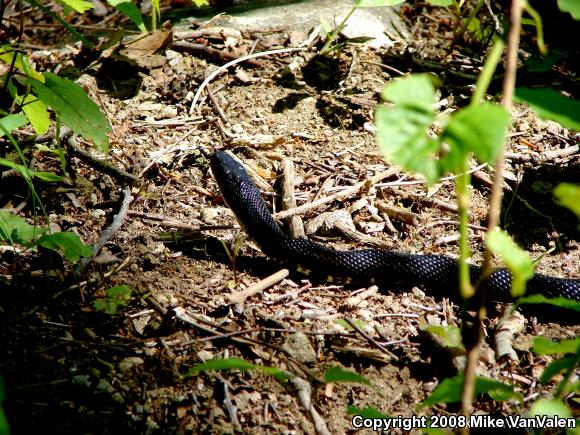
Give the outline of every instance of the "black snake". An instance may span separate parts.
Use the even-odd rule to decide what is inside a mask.
[[[267,208],[258,190],[241,164],[223,151],[215,151],[211,158],[211,168],[226,203],[235,214],[240,224],[266,255],[305,274],[314,274],[318,277],[331,282],[339,282],[347,284],[358,283],[402,284],[406,286],[420,285],[428,288],[436,295],[458,300],[458,261],[452,258],[439,255],[415,255],[386,250],[370,249],[351,251],[341,251],[328,248],[316,242],[303,238],[291,238],[282,231]],[[526,294],[538,293],[550,297],[562,296],[580,302],[580,280],[558,278],[537,273],[526,284]],[[495,269],[488,280],[488,290],[489,298],[496,301],[509,301],[513,299],[510,294],[511,274],[506,268]],[[469,270],[473,281],[478,278],[481,267],[472,265]]]

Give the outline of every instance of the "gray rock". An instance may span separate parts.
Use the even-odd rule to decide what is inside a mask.
[[[306,334],[299,332],[286,337],[287,338],[282,347],[287,352],[298,361],[302,363],[311,363],[316,361],[316,353]]]

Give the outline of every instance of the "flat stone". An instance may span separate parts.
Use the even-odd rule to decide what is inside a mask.
[[[309,340],[306,334],[298,332],[289,336],[288,336],[282,347],[287,352],[298,361],[302,363],[311,363],[316,361],[316,353]]]
[[[307,33],[320,24],[321,17],[334,27],[338,26],[351,9],[353,4],[352,0],[323,0],[311,1],[273,0],[266,2],[260,2],[265,5],[261,7],[255,7],[256,1],[251,4],[228,8],[226,16],[219,18],[219,25],[240,29],[257,29],[278,28]],[[392,46],[394,41],[390,38],[405,39],[410,35],[405,23],[401,20],[395,7],[379,7],[375,8],[359,8],[351,15],[341,33],[349,38],[369,37],[374,38],[365,44],[375,47],[386,46]],[[186,20],[176,27],[176,32],[189,25]],[[201,18],[208,21],[214,17],[213,15]]]

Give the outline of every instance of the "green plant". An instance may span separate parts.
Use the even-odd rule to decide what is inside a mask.
[[[476,5],[472,8],[468,17],[464,21],[465,7],[465,0],[427,0],[427,3],[433,6],[448,8],[450,12],[458,23],[455,27],[453,40],[451,44],[452,49],[458,39],[468,31],[484,43],[484,47],[488,46],[490,42],[494,42],[495,32],[486,26],[476,17],[484,4],[484,0],[479,0]],[[322,17],[320,17],[321,26],[326,35],[327,40],[321,51],[323,55],[337,48],[337,45],[333,45],[336,39],[350,18],[357,9],[362,8],[370,8],[377,7],[394,6],[405,2],[405,0],[356,0],[352,7],[339,24],[333,29],[331,25]],[[533,21],[531,23],[537,26],[537,22]]]
[[[124,307],[128,304],[131,299],[133,290],[132,288],[126,285],[122,285],[113,287],[106,290],[107,297],[93,300],[93,308],[97,311],[101,311],[111,315],[116,314]]]
[[[322,28],[327,33],[327,40],[321,51],[322,55],[332,50],[334,41],[346,24],[348,20],[358,8],[393,6],[404,2],[406,0],[357,0],[338,26],[333,30],[328,22],[324,18],[320,18]]]
[[[467,242],[467,220],[470,201],[468,186],[467,160],[472,153],[481,161],[503,165],[503,151],[507,130],[511,122],[507,109],[482,101],[503,49],[503,42],[496,41],[486,60],[484,67],[477,81],[474,94],[469,106],[458,110],[447,118],[438,120],[441,126],[436,135],[427,133],[436,119],[432,109],[435,95],[433,78],[427,75],[415,75],[397,80],[387,85],[383,92],[383,99],[392,103],[396,107],[378,106],[375,115],[379,147],[387,159],[409,171],[423,175],[429,182],[433,182],[446,172],[456,173],[455,184],[460,217],[460,270],[459,277],[461,293],[465,299],[473,297],[476,289],[490,271],[489,262],[490,254],[486,254],[486,264],[482,278],[473,286],[470,280],[467,260],[470,254]],[[512,273],[512,293],[515,297],[523,295],[526,280],[534,273],[532,263],[524,252],[515,245],[508,235],[495,229],[502,189],[494,188],[491,201],[488,236],[486,240],[487,252],[497,253]],[[557,121],[570,128],[579,129],[579,103],[564,97],[551,89],[535,90],[521,88],[515,93],[519,100],[527,102],[541,116]],[[474,366],[478,349],[479,334],[477,325],[476,340],[464,343],[468,353],[468,363],[465,373],[465,378],[461,375],[450,382],[443,382],[440,386],[445,393],[440,395],[438,390],[425,403],[430,404],[441,396],[455,400],[461,399],[463,414],[469,412],[472,396],[484,385],[495,385],[474,376]],[[504,90],[504,107],[510,107],[514,91],[516,56],[519,39],[519,27],[516,23],[510,30],[508,67]],[[558,189],[559,201],[578,209],[578,191],[576,186],[565,186]],[[576,302],[559,300],[554,303],[569,307],[578,306]],[[477,298],[481,308],[485,299],[485,292],[480,290]],[[533,303],[547,299],[530,296],[525,303]],[[493,186],[501,186],[501,170],[498,175]],[[522,9],[511,15],[519,19]],[[513,7],[525,5],[516,0]],[[535,22],[539,22],[539,17],[534,16]],[[459,393],[463,387],[463,396]],[[527,7],[528,14],[532,8]],[[468,332],[467,337],[474,336]],[[480,308],[480,319],[483,312]]]
[[[2,405],[5,399],[4,387],[4,383],[2,378],[0,375],[0,435],[9,435],[10,431],[7,419]]]
[[[91,255],[92,249],[88,246],[83,244],[75,233],[69,232],[63,232],[49,233],[47,228],[30,225],[23,219],[6,211],[0,210],[0,242],[6,242],[12,245],[18,244],[30,248],[42,247],[48,249],[61,251],[65,258],[72,262],[76,262],[82,257],[87,257]]]
[[[242,371],[255,370],[274,377],[276,379],[284,385],[295,376],[289,372],[273,367],[250,363],[242,359],[236,358],[230,358],[220,359],[216,358],[195,366],[182,376],[186,379],[196,375],[201,372],[213,371],[236,370]],[[340,383],[344,382],[357,383],[371,386],[371,382],[357,373],[350,370],[346,370],[338,366],[331,366],[326,371],[324,375],[324,383]]]
[[[186,378],[192,377],[201,372],[231,370],[237,370],[241,371],[256,370],[272,376],[284,384],[289,379],[290,375],[286,372],[276,368],[250,363],[244,360],[237,358],[227,358],[225,359],[213,359],[195,366],[182,376]]]

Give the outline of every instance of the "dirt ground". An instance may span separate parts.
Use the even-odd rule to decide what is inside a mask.
[[[295,165],[294,181],[298,206],[332,194],[393,168],[392,174],[377,184],[301,215],[307,222],[326,211],[347,210],[357,229],[382,246],[406,252],[457,255],[457,216],[452,178],[431,186],[383,161],[373,135],[373,111],[384,84],[402,73],[431,70],[443,80],[438,111],[450,111],[467,103],[473,81],[458,62],[447,72],[443,67],[443,41],[448,41],[453,23],[428,30],[415,25],[412,40],[380,51],[349,43],[332,59],[312,58],[312,53],[296,52],[258,59],[259,65],[242,64],[211,82],[212,101],[204,94],[194,115],[189,115],[192,97],[208,71],[225,62],[180,52],[173,46],[157,54],[113,53],[88,62],[79,45],[51,48],[35,53],[37,70],[59,67],[61,75],[76,76],[114,125],[108,162],[139,177],[131,187],[132,203],[121,228],[81,276],[54,254],[1,251],[1,372],[6,386],[5,408],[13,433],[315,433],[315,419],[300,400],[307,387],[286,386],[261,371],[210,371],[183,378],[190,368],[210,359],[232,357],[289,371],[310,383],[313,408],[331,433],[353,433],[347,406],[372,407],[386,414],[407,416],[458,412],[454,406],[417,407],[441,381],[454,373],[451,356],[420,331],[420,323],[458,324],[461,314],[452,302],[431,297],[427,288],[358,289],[307,281],[296,273],[235,305],[229,296],[279,270],[247,239],[223,201],[207,164],[212,150],[227,148],[264,179],[266,199],[279,210],[276,197],[283,159],[290,159]],[[578,181],[580,154],[557,154],[578,143],[578,136],[554,123],[539,120],[524,106],[516,106],[509,142],[503,225],[534,258],[542,256],[538,271],[559,277],[580,278],[580,253],[575,218],[552,201],[551,188],[563,181]],[[70,183],[39,186],[54,229],[76,231],[85,243],[94,244],[119,210],[124,182],[71,155]],[[498,313],[491,310],[480,368],[483,374],[513,385],[527,400],[522,404],[479,399],[475,410],[494,415],[520,414],[538,395],[547,396],[554,385],[540,386],[537,378],[550,359],[530,353],[529,344],[534,335],[562,338],[578,336],[579,327],[529,320],[514,346],[521,361],[516,366],[494,360],[490,347]],[[470,243],[476,263],[480,261],[492,170],[483,166],[473,173]],[[246,32],[234,43],[240,52],[255,43],[255,51],[294,46],[308,36],[285,30]],[[114,316],[94,310],[93,302],[114,285],[130,285],[135,291],[129,304]],[[16,207],[27,196],[24,184],[14,177],[2,185],[0,207]],[[336,365],[363,375],[372,384],[322,382],[326,370]],[[359,249],[367,244],[319,229],[311,238],[338,249]],[[30,148],[37,170],[59,171],[58,157]],[[439,44],[421,42],[426,31],[437,32]],[[348,326],[343,319],[352,320],[363,333]]]

